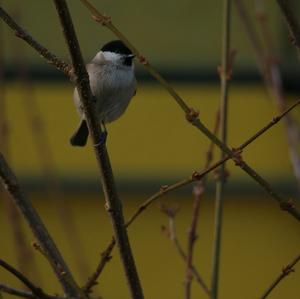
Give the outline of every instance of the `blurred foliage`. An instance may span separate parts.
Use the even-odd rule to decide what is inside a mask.
[[[221,29],[221,1],[200,1],[192,0],[168,1],[112,0],[97,1],[93,0],[94,5],[107,14],[112,16],[114,22],[128,37],[155,65],[165,69],[179,69],[183,71],[202,71],[210,68],[215,70],[220,61]],[[11,0],[2,2],[10,14],[19,16],[20,23],[39,41],[60,57],[67,59],[66,48],[52,1],[26,0],[27,1]],[[113,34],[92,20],[89,13],[79,1],[68,1],[75,25],[86,61],[89,61],[105,42],[116,38]],[[275,41],[274,54],[282,54],[282,60],[287,64],[290,60],[295,61],[297,55],[286,55],[294,47],[288,43],[287,32],[275,1],[265,1],[270,23],[270,27]],[[238,50],[236,66],[241,69],[254,69],[255,65],[251,48],[234,8],[232,30],[232,47]],[[11,53],[13,35],[6,27],[6,44],[8,56],[6,62],[11,66],[14,62]],[[28,62],[47,68],[43,60],[36,55],[32,49],[28,50]],[[245,0],[254,20],[254,0]]]

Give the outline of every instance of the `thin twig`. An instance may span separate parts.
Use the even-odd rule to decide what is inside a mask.
[[[37,51],[40,55],[46,59],[48,63],[53,65],[58,69],[65,73],[66,75],[70,75],[70,71],[71,69],[69,65],[54,55],[46,48],[40,44],[35,40],[20,26],[13,20],[13,18],[6,13],[0,5],[0,16],[7,25],[14,31],[16,36],[22,39],[26,42]]]
[[[207,174],[216,169],[225,162],[231,158],[227,156],[212,165],[208,168],[201,172],[194,171],[191,176],[175,183],[171,185],[165,185],[161,186],[159,191],[155,193],[147,199],[141,204],[129,219],[126,223],[126,227],[130,226],[136,219],[142,213],[155,201],[170,192],[176,190],[193,182],[202,180]],[[238,162],[242,150],[253,142],[259,137],[271,128],[276,124],[288,113],[293,109],[300,104],[300,100],[299,100],[281,114],[273,118],[269,123],[248,139],[238,147],[234,149],[236,156]],[[97,270],[101,264],[101,273],[106,263],[104,262],[111,253],[114,247],[114,239],[113,239],[108,245],[101,255],[101,259],[99,263],[98,262]],[[93,281],[88,281],[83,288],[88,292],[91,292],[87,286],[88,285],[92,286],[96,284],[96,280],[100,277],[99,276],[96,269],[95,274],[90,276],[93,277]],[[293,206],[293,201],[289,203]],[[208,154],[209,158],[212,154]]]
[[[229,81],[231,77],[232,69],[232,65],[230,65],[230,53],[231,19],[231,0],[223,0],[223,20],[222,51],[222,65],[220,69],[221,87],[220,109],[221,129],[221,139],[224,144],[227,144],[228,113],[228,103]],[[222,227],[223,210],[224,200],[224,192],[226,177],[225,162],[218,170],[218,180],[216,186],[215,216],[213,251],[212,271],[211,288],[211,299],[217,299],[218,297],[219,276],[220,270],[221,241]],[[225,158],[225,154],[222,150],[220,159]]]
[[[292,262],[286,266],[282,268],[282,270],[278,277],[274,280],[268,288],[260,298],[260,299],[264,299],[268,297],[268,296],[273,290],[281,281],[282,280],[291,273],[295,271],[293,268],[300,260],[300,254],[297,256],[296,256]]]
[[[207,179],[207,175],[205,177],[198,181],[193,188],[194,198],[192,217],[191,224],[188,233],[188,244],[186,262],[185,297],[188,298],[191,296],[191,286],[193,274],[193,257],[195,242],[197,238],[197,225],[199,216],[201,200],[205,191]],[[215,145],[213,142],[211,142],[208,150],[206,156],[206,161],[203,170],[206,170],[210,166],[213,159],[213,152]],[[220,109],[217,110],[215,124],[213,132],[216,135],[218,132],[220,124]],[[179,252],[180,253],[178,241],[176,243],[177,238],[176,236],[174,220],[173,219],[174,229],[174,235],[175,240],[173,241]],[[210,292],[207,286],[200,283],[206,293],[210,298]],[[170,222],[170,230],[172,226]]]
[[[279,122],[283,117],[287,116],[289,112],[290,112],[300,104],[300,100],[297,101],[285,110],[280,114],[274,117],[273,118],[268,124],[261,129],[255,134],[250,138],[239,146],[238,149],[242,150],[243,149],[248,146],[248,145],[254,141],[260,136],[267,131],[273,126]]]
[[[195,171],[191,176],[187,178],[177,182],[171,185],[165,185],[161,186],[160,190],[151,196],[142,204],[138,208],[126,223],[127,227],[154,201],[169,192],[190,184],[191,182],[203,179],[207,174],[215,169],[230,159],[232,158],[227,155],[222,159],[218,161],[211,166],[199,173],[199,172]],[[283,112],[272,119],[267,125],[262,128],[238,147],[232,149],[235,153],[235,157],[234,159],[238,162],[240,158],[240,155],[244,149],[276,124],[291,111],[297,107],[300,103],[300,99],[292,105]]]
[[[19,297],[33,299],[39,299],[42,298],[30,292],[22,290],[17,289],[13,287],[0,283],[0,291],[1,291],[5,293]],[[62,297],[51,295],[45,294],[45,297],[43,298],[52,299],[66,299],[66,297]]]
[[[92,292],[92,288],[97,284],[97,280],[98,278],[101,274],[105,266],[111,259],[112,258],[110,254],[115,245],[115,240],[113,237],[112,240],[109,245],[105,251],[101,253],[101,261],[98,265],[96,270],[88,280],[82,289],[87,294]]]
[[[37,213],[31,204],[25,197],[20,187],[16,177],[6,162],[2,154],[0,152],[0,177],[3,184],[10,194],[13,201],[23,215],[30,227],[33,233],[38,240],[50,261],[53,269],[64,290],[68,296],[75,297],[80,297],[83,293],[77,285],[73,277],[50,235],[49,234],[45,226]]]
[[[241,158],[237,163],[236,157],[234,152],[216,136],[198,119],[199,113],[192,108],[191,109],[167,81],[152,67],[146,59],[113,24],[111,19],[112,18],[101,13],[87,0],[80,0],[91,12],[95,21],[108,28],[126,44],[155,79],[167,90],[184,112],[187,120],[213,142],[232,159],[236,161],[236,165],[239,167],[251,177],[274,199],[279,202],[280,206],[289,213],[299,220],[300,220],[300,214],[290,205],[289,201],[273,190],[269,183],[252,168]]]
[[[187,262],[187,255],[184,251],[177,237],[176,230],[175,221],[174,217],[168,217],[169,219],[169,229],[167,235],[169,239],[173,242],[179,254],[185,263]],[[210,296],[210,291],[203,279],[194,265],[191,265],[191,271],[193,275],[198,283],[202,288],[209,298]]]
[[[294,13],[295,11],[292,7],[291,1],[289,0],[277,0],[277,2],[283,14],[288,25],[289,31],[291,36],[292,42],[297,48],[300,54],[300,26],[296,17]]]
[[[185,263],[186,265],[189,261],[188,262],[189,257],[184,251],[177,237],[175,222],[175,217],[178,211],[178,207],[172,208],[174,207],[169,207],[161,203],[160,206],[161,211],[168,217],[169,223],[169,227],[162,226],[162,231],[174,244],[179,254]],[[189,280],[195,277],[197,281],[204,291],[209,298],[210,296],[210,292],[206,284],[203,279],[200,275],[199,273],[192,263],[190,263],[189,267],[189,271],[188,275],[190,276]]]
[[[100,175],[105,196],[106,205],[112,221],[114,230],[115,238],[119,247],[119,251],[131,293],[132,298],[137,299],[141,299],[144,297],[129,241],[122,210],[122,204],[117,192],[109,157],[105,144],[103,143],[98,146],[94,146],[95,153],[101,174]],[[76,85],[84,111],[90,133],[94,144],[98,144],[101,139],[101,135],[102,131],[96,117],[92,94],[89,83],[89,78],[83,60],[71,17],[65,0],[54,0],[65,38],[71,56],[74,69]]]
[[[39,298],[47,298],[47,296],[43,291],[43,290],[37,287],[26,277],[20,272],[10,265],[4,261],[0,259],[0,266],[5,269],[19,279],[26,287],[32,291],[32,294]]]
[[[188,239],[187,254],[186,263],[185,286],[185,291],[184,289],[186,299],[190,299],[191,297],[191,285],[193,276],[192,265],[193,267],[193,262],[194,244],[197,238],[196,231],[198,220],[199,218],[200,204],[204,191],[203,181],[200,181],[199,183],[195,185],[193,189],[194,197],[194,201],[193,214],[192,219],[191,226],[188,233]]]

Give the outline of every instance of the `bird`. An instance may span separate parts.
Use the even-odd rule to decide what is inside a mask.
[[[90,86],[94,99],[97,121],[104,126],[104,140],[106,140],[107,130],[106,132],[105,124],[115,121],[124,113],[132,98],[136,93],[137,83],[135,75],[134,64],[133,60],[135,56],[127,46],[120,40],[114,40],[105,44],[86,67],[89,76]],[[76,86],[73,95],[74,102],[81,119],[80,123],[77,129],[70,139],[71,146],[78,146],[82,147],[86,145],[89,133],[86,119]]]

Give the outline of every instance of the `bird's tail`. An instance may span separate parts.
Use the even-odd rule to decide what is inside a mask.
[[[79,126],[76,131],[72,136],[70,139],[70,142],[72,146],[81,146],[81,147],[86,145],[87,139],[89,134],[88,127],[86,121],[87,120],[82,120]]]

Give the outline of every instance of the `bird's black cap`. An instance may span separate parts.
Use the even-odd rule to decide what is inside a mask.
[[[120,40],[114,40],[106,44],[102,47],[101,51],[107,51],[111,52],[116,53],[127,55],[131,55],[132,53],[128,47]]]

